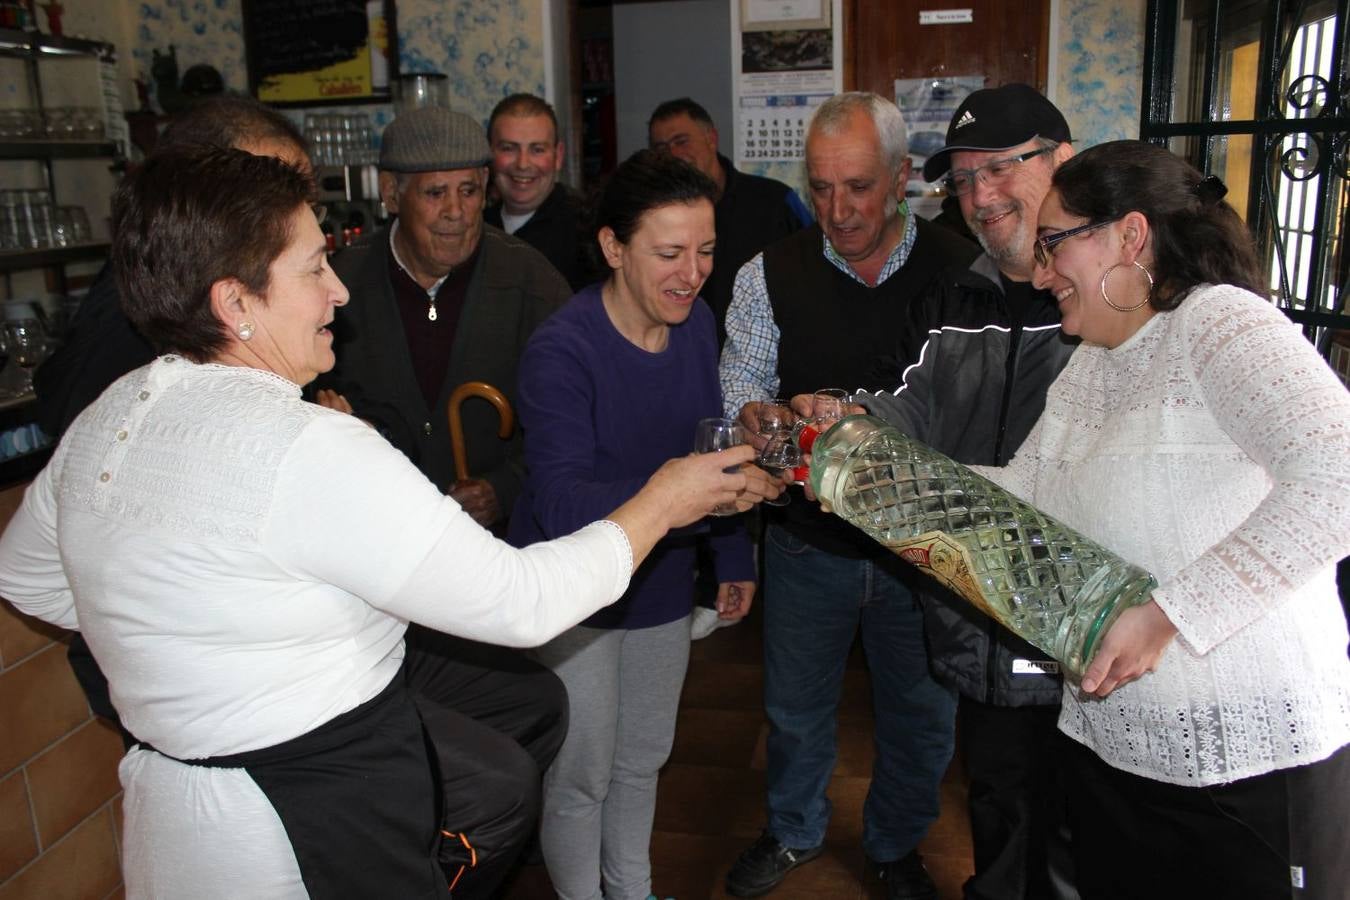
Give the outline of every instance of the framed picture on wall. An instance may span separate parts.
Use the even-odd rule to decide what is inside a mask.
[[[279,107],[388,102],[391,98],[391,81],[397,70],[397,33],[394,0],[242,0],[243,30],[250,90],[259,100]]]
[[[831,0],[740,0],[740,26],[742,31],[769,31],[829,29],[831,20]]]

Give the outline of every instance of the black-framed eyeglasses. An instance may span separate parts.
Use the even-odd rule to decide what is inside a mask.
[[[1000,183],[1008,178],[1021,163],[1052,151],[1056,147],[1042,147],[1011,157],[993,161],[972,169],[952,170],[943,183],[948,192],[956,196],[961,196],[970,192],[974,189],[977,179],[986,184]]]
[[[1048,267],[1055,251],[1055,247],[1065,240],[1074,236],[1087,233],[1118,221],[1115,217],[1099,222],[1086,224],[1062,231],[1044,235],[1036,239],[1033,249],[1035,261],[1040,267]]]

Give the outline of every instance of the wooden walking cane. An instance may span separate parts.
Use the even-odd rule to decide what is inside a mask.
[[[498,436],[504,440],[511,436],[514,426],[514,415],[509,401],[500,390],[485,382],[471,381],[459,385],[453,392],[448,402],[448,412],[450,433],[456,476],[460,481],[469,478],[462,420],[460,409],[466,399],[473,397],[485,399],[496,408],[499,419]]]

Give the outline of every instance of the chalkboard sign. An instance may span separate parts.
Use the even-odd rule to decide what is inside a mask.
[[[258,99],[277,106],[305,106],[389,101],[391,76],[398,56],[393,0],[243,0],[242,9],[250,88]]]

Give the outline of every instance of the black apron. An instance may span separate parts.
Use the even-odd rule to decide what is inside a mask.
[[[359,898],[447,898],[449,888],[436,856],[441,837],[437,824],[436,789],[421,726],[401,670],[377,696],[310,732],[277,745],[232,755],[179,761],[189,765],[245,769],[273,806],[287,832],[309,895],[316,900]],[[140,747],[156,750],[142,741]]]

